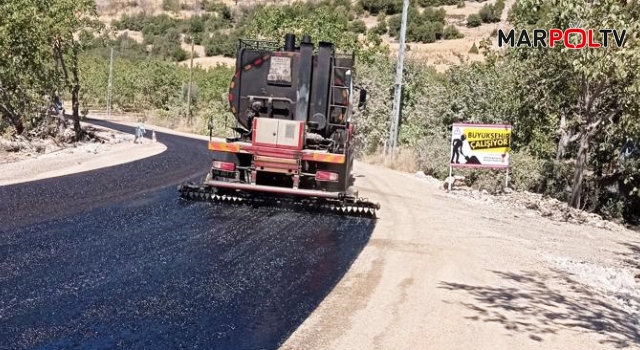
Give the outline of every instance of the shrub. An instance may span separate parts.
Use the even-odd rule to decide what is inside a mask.
[[[478,48],[475,43],[475,41],[469,51],[470,54],[479,54],[479,52]]]
[[[422,7],[438,6],[449,5],[454,5],[456,4],[458,0],[417,0],[417,4]]]
[[[445,40],[463,38],[464,36],[463,34],[459,32],[458,28],[454,25],[449,25],[444,29],[443,33],[443,37]]]
[[[388,32],[390,36],[396,37],[398,36],[401,28],[401,19],[400,15],[395,15],[391,17],[390,17],[388,21]]]
[[[234,57],[236,53],[234,44],[237,40],[237,34],[235,33],[226,34],[218,32],[216,32],[209,38],[204,41],[205,52],[206,56],[217,56]]]
[[[362,4],[358,1],[353,7],[353,10],[356,15],[361,16],[364,14],[365,10]]]
[[[383,35],[387,34],[388,30],[388,28],[386,22],[379,22],[375,27],[370,30],[378,35]]]
[[[181,8],[179,0],[163,0],[162,6],[163,10],[167,11],[176,12],[180,11]]]
[[[215,12],[218,13],[221,17],[222,19],[227,21],[232,20],[232,16],[231,11],[229,7],[225,5],[221,5],[223,6],[217,11]]]
[[[351,32],[358,33],[366,33],[367,29],[365,22],[361,20],[354,20],[356,21],[352,21],[349,25],[349,29]]]
[[[467,18],[467,27],[473,28],[475,27],[479,27],[482,23],[482,19],[479,14],[470,14]]]
[[[188,32],[193,33],[199,33],[204,32],[205,27],[205,23],[202,17],[198,16],[193,16],[195,17],[191,17],[188,21]]]
[[[434,10],[432,7],[428,7],[423,11],[422,16],[421,15],[423,21],[434,22],[436,22],[444,24],[445,22],[446,15],[446,11],[443,9]]]
[[[413,42],[433,43],[442,36],[442,25],[438,23],[422,23],[409,23],[407,30],[407,40]]]
[[[465,1],[462,0],[457,3],[457,8],[464,8],[466,5]]]
[[[360,0],[359,3],[362,6],[363,10],[375,15],[381,12],[385,12],[388,14],[394,14],[401,13],[402,9],[403,1],[401,0]]]
[[[187,52],[183,50],[180,44],[180,33],[176,29],[172,29],[164,36],[157,36],[154,41],[153,46],[151,53],[153,56],[164,60],[177,61],[181,61],[186,60],[188,56]]]
[[[500,21],[501,13],[499,13],[494,5],[490,4],[485,4],[481,9],[479,12],[479,15],[483,23],[495,23]]]

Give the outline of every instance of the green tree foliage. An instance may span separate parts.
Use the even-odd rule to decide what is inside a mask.
[[[211,37],[204,40],[205,54],[208,56],[216,56],[235,57],[237,45],[237,42],[240,37],[239,32],[233,32],[229,33],[225,33],[219,32],[213,33]]]
[[[630,138],[637,138],[640,121],[638,117],[639,101],[636,97],[639,88],[640,48],[636,37],[629,36],[622,49],[612,46],[605,50],[601,49],[571,50],[560,45],[552,49],[538,50],[513,50],[512,55],[522,64],[523,76],[533,85],[525,91],[531,96],[539,96],[539,102],[531,102],[531,109],[536,108],[553,116],[558,138],[556,159],[561,160],[569,156],[575,157],[576,161],[571,182],[572,190],[570,202],[574,207],[595,206],[597,202],[594,193],[586,193],[583,184],[589,182],[591,188],[598,188],[598,175],[587,177],[587,173],[607,173],[604,169],[616,162],[616,151]],[[567,28],[570,22],[578,18],[596,30],[600,28],[625,28],[628,33],[637,33],[640,29],[639,13],[640,8],[637,3],[622,5],[614,1],[606,1],[596,6],[581,0],[555,0],[550,2],[539,3],[535,1],[522,2],[511,12],[511,17],[517,27],[525,28],[533,25],[544,28]],[[550,91],[560,91],[561,99],[549,99]]]
[[[179,0],[163,0],[162,5],[163,10],[168,11],[175,12],[179,12],[181,8]]]
[[[71,93],[74,123],[77,139],[81,136],[78,111],[80,86],[78,58],[80,54],[90,42],[85,42],[90,36],[87,31],[101,28],[95,20],[97,16],[94,2],[87,0],[78,1],[62,0],[51,4],[33,0],[19,0],[0,3],[0,8],[7,17],[0,24],[0,62],[0,111],[4,120],[12,124],[18,133],[23,133],[25,129],[39,125],[42,121],[39,111],[43,108],[47,108],[52,101],[43,101],[44,96],[60,95],[66,91]]]
[[[390,15],[396,14],[402,12],[402,0],[360,0],[359,2],[364,10],[374,15],[383,12]]]
[[[89,28],[98,29],[102,27],[97,21],[97,14],[96,5],[93,0],[60,0],[52,4],[48,7],[50,17],[52,20],[49,27],[46,29],[52,39],[53,49],[57,54],[57,58],[61,68],[63,80],[65,86],[71,94],[72,106],[72,114],[76,139],[79,140],[82,136],[82,131],[80,123],[79,109],[80,105],[80,77],[79,56],[88,44],[75,38],[75,34],[80,31]]]
[[[496,4],[485,4],[478,13],[483,23],[495,23],[500,22],[502,12],[504,8],[504,1],[501,0],[496,2]]]
[[[406,39],[407,42],[418,42],[431,43],[443,39],[452,39],[457,37],[451,36],[444,36],[444,31],[446,12],[444,9],[435,9],[431,7],[425,8],[421,14],[416,6],[410,6],[408,15]],[[391,16],[388,22],[389,28],[389,34],[397,38],[401,28],[401,15]],[[449,34],[452,34],[451,29],[449,29]]]
[[[378,24],[372,29],[376,34],[381,35],[387,34],[388,30],[387,17],[385,13],[382,13],[377,16]]]
[[[458,29],[455,25],[448,25],[448,26],[444,28],[443,36],[445,40],[450,39],[456,39],[463,38],[464,36]]]
[[[242,34],[246,37],[278,41],[282,41],[286,33],[294,33],[298,39],[305,34],[310,35],[314,42],[323,41],[333,42],[339,51],[356,51],[359,59],[365,62],[373,59],[373,55],[386,49],[379,44],[372,43],[370,35],[365,42],[359,41],[357,34],[349,31],[348,8],[333,1],[324,1],[316,3],[295,3],[291,5],[271,6],[258,6],[244,17],[238,20],[238,28],[242,30]]]
[[[365,22],[362,20],[355,20],[349,23],[349,29],[351,32],[360,34],[361,33],[366,33],[367,29]]]
[[[459,0],[417,0],[417,4],[422,7],[442,6],[451,5],[457,5]]]
[[[467,18],[467,27],[473,28],[478,27],[482,24],[482,19],[480,15],[478,14],[469,14]]]
[[[41,105],[42,92],[52,93],[60,86],[57,73],[55,69],[53,52],[50,48],[52,43],[48,33],[42,30],[47,24],[47,17],[34,15],[38,13],[46,13],[45,4],[36,1],[23,0],[0,3],[0,11],[5,14],[4,20],[0,22],[0,74],[0,112],[4,120],[15,128],[19,135],[36,122],[37,112]]]

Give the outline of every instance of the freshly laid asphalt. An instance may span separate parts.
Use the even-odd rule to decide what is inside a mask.
[[[157,132],[158,139],[167,146],[166,152],[138,161],[62,177],[0,187],[0,349],[114,348],[157,349],[192,348],[219,349],[276,349],[297,328],[339,281],[370,238],[374,225],[370,220],[279,211],[275,209],[235,207],[198,202],[186,203],[178,199],[176,186],[184,181],[201,179],[212,162],[204,141]],[[97,121],[90,122],[133,133],[133,128]]]

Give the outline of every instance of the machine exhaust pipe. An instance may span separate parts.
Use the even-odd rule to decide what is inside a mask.
[[[298,95],[296,107],[296,111],[294,120],[308,122],[309,102],[311,84],[311,80],[313,60],[313,54],[314,46],[309,35],[304,35],[300,47],[299,75],[298,76]]]
[[[285,37],[285,42],[284,51],[290,52],[294,52],[295,50],[295,40],[296,38],[294,34],[286,34]]]

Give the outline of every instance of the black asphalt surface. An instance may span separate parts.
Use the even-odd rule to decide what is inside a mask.
[[[337,283],[366,244],[373,230],[373,222],[366,219],[284,212],[275,209],[234,207],[200,202],[186,203],[178,199],[176,187],[181,182],[201,179],[212,161],[205,142],[157,132],[158,139],[168,147],[166,152],[139,161],[68,176],[0,187],[0,349],[57,349],[64,348],[103,349],[113,348],[156,349],[196,348],[213,349],[276,349],[308,316]],[[101,123],[110,127],[133,133],[133,128]]]

